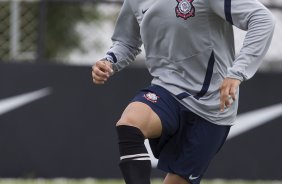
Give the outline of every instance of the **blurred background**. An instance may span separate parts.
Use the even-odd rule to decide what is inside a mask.
[[[139,55],[134,63],[127,69],[117,74],[104,86],[93,86],[91,76],[91,67],[95,61],[103,57],[111,45],[111,37],[117,16],[122,4],[120,0],[0,0],[0,178],[55,178],[59,177],[70,178],[100,178],[104,179],[121,177],[117,164],[119,159],[116,145],[115,122],[126,105],[138,90],[147,86],[150,82],[151,78],[144,65],[144,51]],[[238,121],[238,128],[234,128],[225,146],[212,163],[205,177],[207,180],[218,178],[226,179],[263,180],[282,180],[282,121],[282,40],[282,0],[259,0],[271,10],[275,17],[277,22],[273,40],[264,62],[254,78],[242,84]],[[235,34],[236,52],[238,53],[243,42],[245,32],[234,28]],[[164,173],[154,170],[153,178],[162,178]]]

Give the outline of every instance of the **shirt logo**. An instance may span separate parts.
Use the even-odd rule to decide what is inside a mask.
[[[195,15],[195,8],[192,3],[193,3],[194,0],[175,0],[177,1],[177,5],[175,9],[176,15],[176,17],[180,17],[184,19],[185,20],[186,20],[191,17],[194,17]]]
[[[142,14],[145,14],[146,13],[148,9],[144,9],[146,10],[142,9]]]
[[[149,101],[150,101],[154,103],[156,103],[159,97],[159,95],[158,97],[155,93],[149,92],[145,94],[144,93],[144,97]]]

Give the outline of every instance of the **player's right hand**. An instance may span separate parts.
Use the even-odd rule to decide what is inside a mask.
[[[113,75],[114,72],[112,68],[112,63],[106,60],[99,60],[101,61],[97,61],[92,67],[92,74],[93,82],[96,84],[103,84],[107,81],[109,77]]]

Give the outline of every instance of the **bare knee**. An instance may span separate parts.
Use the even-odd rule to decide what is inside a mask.
[[[137,121],[134,117],[130,117],[130,114],[129,116],[125,115],[124,115],[117,121],[116,126],[127,125],[127,126],[131,126],[141,129],[142,125],[141,125],[142,123]]]
[[[139,116],[138,110],[135,105],[130,104],[130,105],[126,107],[126,108],[122,114],[122,115],[116,124],[116,126],[126,125],[135,127],[140,129],[144,126],[145,122],[141,122],[143,121]]]
[[[145,104],[140,102],[133,102],[127,106],[118,122],[117,121],[116,126],[124,125],[136,127],[136,128],[140,129],[143,134],[144,134],[145,138],[150,138],[159,137],[161,133],[162,128],[160,119],[159,118],[148,105]]]
[[[139,121],[138,118],[134,117],[134,114],[124,114],[123,112],[123,114],[116,124],[116,126],[126,125],[129,126],[135,127],[139,129],[143,134],[146,137],[144,138],[148,138],[148,137],[145,126],[145,122]]]

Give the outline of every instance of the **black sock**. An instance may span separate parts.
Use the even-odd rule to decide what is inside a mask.
[[[117,130],[119,143],[120,159],[120,163],[119,165],[126,183],[127,184],[150,184],[151,164],[150,158],[148,153],[144,144],[144,136],[141,131],[137,128],[132,126],[123,125],[117,126]]]

